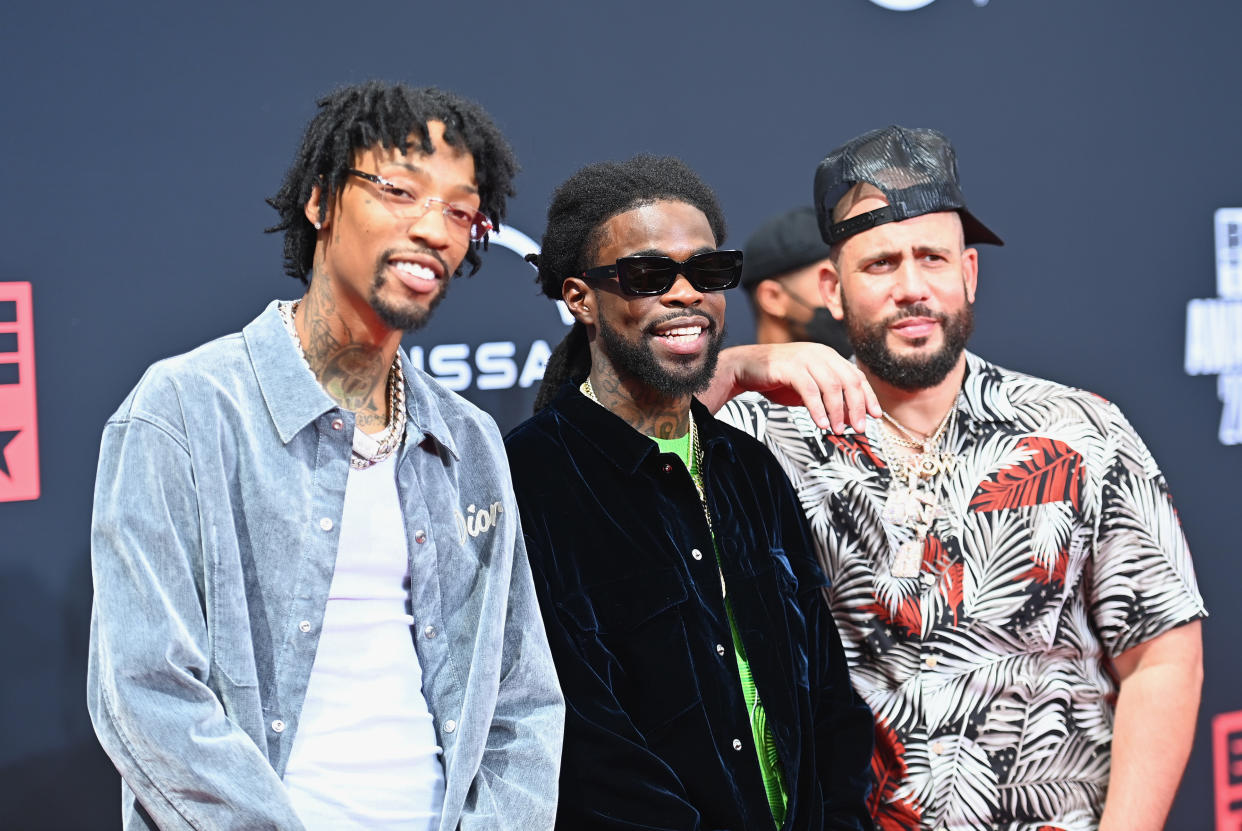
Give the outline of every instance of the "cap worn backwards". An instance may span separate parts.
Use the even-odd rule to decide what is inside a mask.
[[[984,243],[1003,246],[1003,241],[967,210],[959,182],[955,152],[947,137],[935,130],[922,128],[911,129],[894,125],[865,133],[829,153],[818,166],[814,184],[815,207],[820,231],[825,242],[834,244],[856,234],[885,223],[897,222],[929,213],[955,210],[961,216],[966,245]],[[840,222],[833,222],[833,208],[858,183],[869,183],[882,192],[888,204],[876,210],[863,213]]]

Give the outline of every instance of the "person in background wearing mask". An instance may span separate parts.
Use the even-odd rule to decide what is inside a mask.
[[[830,247],[822,240],[813,206],[804,206],[792,209],[766,220],[747,240],[744,249],[745,257],[741,282],[754,310],[757,344],[773,344],[803,341],[823,343],[848,359],[852,350],[843,324],[835,319],[822,301],[819,286],[830,255]]]

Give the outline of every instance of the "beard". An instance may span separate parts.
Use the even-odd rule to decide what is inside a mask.
[[[849,339],[858,361],[869,369],[880,379],[898,389],[910,392],[932,387],[942,382],[956,365],[973,330],[973,304],[967,302],[961,310],[952,315],[934,312],[922,304],[917,304],[876,323],[866,323],[852,316],[842,295],[843,316]],[[940,323],[943,334],[943,342],[940,348],[931,354],[916,356],[899,356],[887,346],[888,327],[906,317],[932,317]]]
[[[386,271],[388,259],[393,253],[385,252],[378,262],[368,298],[368,303],[383,323],[391,329],[410,332],[420,329],[429,321],[432,311],[445,299],[452,276],[446,268],[442,269],[445,276],[441,279],[441,288],[429,301],[425,307],[412,303],[406,307],[398,307],[380,297],[380,291],[388,282]],[[425,252],[436,257],[444,267],[443,261],[434,251]]]
[[[613,367],[620,373],[634,378],[656,394],[669,398],[678,398],[697,393],[707,388],[715,372],[724,334],[713,321],[707,330],[709,340],[702,364],[696,368],[691,361],[700,359],[696,356],[683,356],[688,360],[678,363],[682,371],[677,371],[661,364],[650,345],[648,332],[644,332],[636,343],[626,340],[617,329],[611,327],[601,314],[597,319],[599,337]],[[653,329],[666,321],[657,321],[649,325],[648,330]]]

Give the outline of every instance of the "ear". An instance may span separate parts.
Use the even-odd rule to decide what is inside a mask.
[[[599,311],[595,298],[594,291],[581,278],[571,277],[565,279],[562,286],[562,298],[576,320],[588,326],[594,325]]]
[[[321,227],[326,227],[330,221],[330,215],[326,214],[322,222],[320,219],[320,203],[322,195],[321,185],[317,185],[313,186],[311,194],[304,207],[304,214],[307,219],[317,230]]]
[[[825,306],[836,320],[843,320],[844,315],[841,297],[841,282],[840,275],[832,260],[825,260],[819,270],[819,286],[821,297]]]
[[[789,296],[778,282],[772,279],[763,279],[755,285],[753,297],[756,307],[761,311],[771,317],[782,319],[786,317]]]
[[[967,301],[973,304],[975,300],[977,287],[978,257],[977,248],[967,248],[963,250],[962,261],[963,283]]]

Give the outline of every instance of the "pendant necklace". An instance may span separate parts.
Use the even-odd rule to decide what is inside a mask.
[[[956,419],[956,406],[950,408],[935,430],[924,439],[920,439],[885,412],[881,426],[882,449],[890,464],[889,492],[883,511],[883,520],[901,528],[909,537],[899,544],[890,569],[892,576],[902,578],[917,577],[921,569],[925,541],[939,511],[939,495],[943,482],[956,466],[957,455],[940,449],[942,442],[951,431]],[[915,452],[903,453],[899,448]]]

